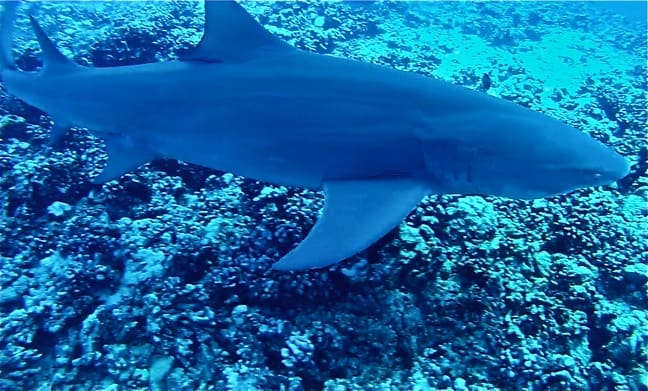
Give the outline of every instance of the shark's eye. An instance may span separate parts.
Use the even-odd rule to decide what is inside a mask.
[[[604,172],[600,170],[592,169],[576,169],[575,172],[579,175],[586,177],[589,177],[595,180],[599,180],[600,179],[604,176]]]

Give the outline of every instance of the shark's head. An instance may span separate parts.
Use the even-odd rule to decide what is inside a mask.
[[[429,150],[428,169],[433,165],[433,173],[443,172],[441,180],[450,193],[467,193],[499,196],[516,199],[532,199],[564,194],[578,189],[610,184],[626,176],[629,171],[629,164],[620,154],[579,130],[541,114],[524,109],[497,114],[458,125],[453,133],[455,144],[446,142],[430,154]],[[455,163],[438,165],[432,159],[441,156]],[[440,179],[435,173],[434,179]]]
[[[629,171],[629,164],[621,155],[605,145],[577,129],[537,113],[526,116],[512,119],[521,126],[522,143],[518,144],[518,165],[521,170],[513,169],[513,173],[522,176],[517,179],[517,189],[513,190],[519,198],[538,198],[567,193],[578,189],[606,185],[616,181],[627,175]]]

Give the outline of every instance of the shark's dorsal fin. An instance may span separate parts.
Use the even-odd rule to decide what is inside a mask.
[[[241,62],[272,52],[280,50],[289,50],[294,48],[273,35],[257,22],[243,7],[233,0],[221,1],[215,1],[205,0],[205,21],[204,34],[198,46],[189,53],[179,58],[184,61],[221,62]]]
[[[49,72],[50,71],[62,72],[67,70],[78,69],[80,66],[74,63],[69,59],[63,55],[46,34],[42,28],[32,15],[29,15],[30,21],[42,51],[43,61],[43,71]]]
[[[273,269],[282,270],[297,270],[324,267],[338,262],[357,253],[375,242],[400,223],[428,192],[427,186],[413,179],[395,178],[370,180],[328,182],[324,184],[325,204],[322,215],[302,243],[273,265]]]

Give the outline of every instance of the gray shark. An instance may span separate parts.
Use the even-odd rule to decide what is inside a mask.
[[[41,47],[44,65],[38,73],[18,70],[11,55],[11,39],[17,4],[6,3],[0,34],[0,78],[8,92],[49,114],[58,125],[52,139],[60,138],[67,124],[87,128],[106,142],[109,163],[95,181],[101,183],[112,180],[155,158],[171,158],[271,183],[325,191],[325,204],[321,216],[304,241],[272,266],[280,270],[317,268],[331,265],[362,251],[399,224],[426,194],[472,194],[524,199],[548,197],[582,188],[608,184],[625,176],[630,168],[624,157],[578,130],[542,114],[501,99],[432,78],[362,62],[297,50],[269,33],[235,1],[205,1],[206,20],[204,36],[195,49],[177,61],[110,68],[94,68],[78,66],[61,54],[32,17],[31,22]]]

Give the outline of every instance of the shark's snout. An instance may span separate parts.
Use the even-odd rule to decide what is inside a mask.
[[[611,178],[615,181],[621,180],[629,174],[631,169],[630,163],[626,159],[625,157],[615,152],[616,157],[614,159],[612,166],[609,171],[610,178]]]
[[[545,163],[551,162],[548,166],[555,171],[555,183],[562,183],[569,191],[581,188],[610,185],[626,176],[630,171],[630,165],[624,156],[590,135],[568,125],[556,123],[552,120],[553,126],[549,128],[540,128],[540,132],[547,131],[551,136],[544,151]]]
[[[612,183],[621,179],[628,175],[630,171],[630,165],[626,158],[612,149],[604,145],[597,142],[598,152],[591,155],[591,162],[594,180],[594,185],[606,185]]]

